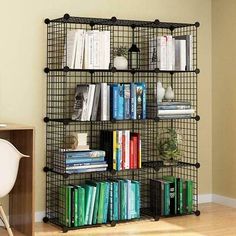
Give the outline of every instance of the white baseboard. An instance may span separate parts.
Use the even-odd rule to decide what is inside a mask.
[[[42,222],[42,221],[45,216],[45,211],[39,211],[41,212],[36,212],[35,215],[35,222]]]
[[[228,206],[236,208],[236,199],[223,196],[215,194],[212,194],[212,198],[213,202]]]
[[[208,203],[213,201],[213,199],[212,194],[200,194],[198,197],[198,203],[201,203],[199,204],[204,203]]]

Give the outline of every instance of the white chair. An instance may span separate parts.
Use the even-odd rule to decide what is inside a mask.
[[[19,163],[21,158],[24,157],[30,157],[28,156],[23,154],[18,151],[11,143],[6,140],[2,139],[0,139],[0,198],[1,198],[7,195],[12,189],[15,183],[18,171]],[[0,202],[0,215],[9,235],[9,236],[13,236],[13,234],[5,214],[2,206]]]

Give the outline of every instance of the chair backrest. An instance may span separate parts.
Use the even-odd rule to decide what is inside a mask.
[[[10,192],[14,185],[17,175],[19,164],[21,157],[25,157],[28,155],[25,155],[19,152],[11,143],[6,140],[2,139],[0,139],[0,198],[6,195]]]

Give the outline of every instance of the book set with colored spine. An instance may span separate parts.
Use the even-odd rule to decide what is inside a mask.
[[[141,146],[141,137],[139,133],[131,132],[128,130],[102,130],[100,136],[100,145],[101,149],[105,150],[106,154],[106,160],[108,164],[108,169],[117,171],[129,169],[137,169],[142,167]]]
[[[66,169],[66,173],[70,174],[81,173],[93,172],[100,171],[106,171],[108,166],[107,162],[105,160],[105,151],[101,150],[90,150],[78,151],[74,151],[70,150],[72,151],[65,151],[64,153],[65,157]]]
[[[76,88],[74,101],[74,105],[73,112],[71,118],[72,120],[85,121],[93,121],[100,120],[104,121],[109,120],[125,120],[130,119],[134,120],[139,119],[146,119],[146,85],[143,81],[139,83],[113,84],[102,83],[92,84],[78,84]]]
[[[94,180],[86,181],[84,185],[73,185],[61,186],[59,190],[59,203],[60,209],[59,220],[61,224],[70,227],[77,227],[85,225],[100,224],[112,222],[112,221],[129,220],[136,218],[140,218],[140,183],[134,180],[120,179],[115,180],[93,181]]]
[[[165,216],[174,215],[191,214],[193,211],[193,180],[187,180],[180,178],[172,176],[165,176],[161,179],[150,179],[150,202],[152,211],[155,216]]]

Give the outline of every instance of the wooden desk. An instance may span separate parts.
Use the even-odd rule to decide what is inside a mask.
[[[29,126],[20,125],[14,124],[7,124],[7,127],[0,127],[0,137],[9,141],[22,153],[30,156],[30,158],[22,158],[20,162],[18,174],[14,187],[9,195],[9,220],[11,227],[22,233],[27,236],[34,236],[34,223],[35,221],[34,216],[35,212],[34,205],[34,128]]]

